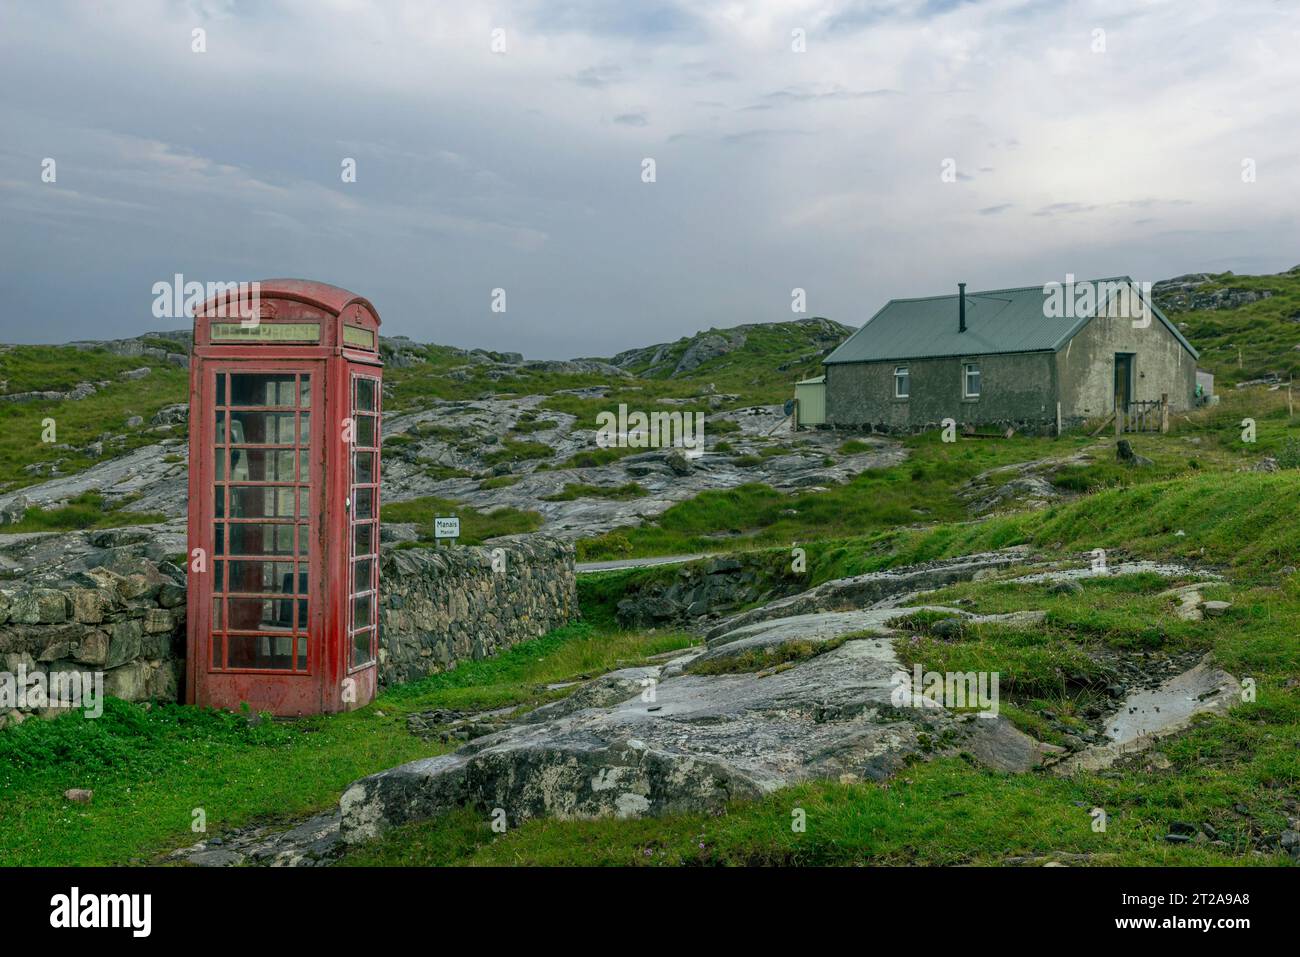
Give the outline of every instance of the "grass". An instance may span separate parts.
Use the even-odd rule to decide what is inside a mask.
[[[67,505],[48,509],[36,508],[27,509],[21,521],[4,527],[4,533],[55,531],[116,527],[127,525],[160,523],[167,521],[167,516],[160,513],[146,513],[126,511],[125,507],[132,501],[126,497],[109,505],[99,492],[85,492],[68,501]]]
[[[168,364],[153,366],[150,374],[137,379],[122,379],[120,374],[147,364],[141,357],[116,356],[103,350],[45,346],[0,346],[0,379],[7,394],[35,391],[66,392],[81,382],[109,382],[89,398],[0,403],[0,492],[46,480],[56,462],[60,474],[71,474],[84,470],[102,459],[89,447],[97,441],[104,441],[103,458],[109,458],[159,440],[160,435],[145,428],[126,428],[125,421],[136,414],[146,421],[163,406],[185,401],[188,385],[188,371]],[[48,420],[54,420],[54,442],[46,442]],[[179,438],[187,433],[182,425],[169,434]],[[40,473],[27,469],[39,465]]]
[[[380,515],[384,522],[413,523],[421,525],[419,542],[405,544],[420,546],[433,545],[433,518],[459,516],[461,531],[460,544],[473,545],[498,536],[531,532],[540,527],[543,522],[542,516],[537,512],[520,510],[510,507],[501,507],[485,513],[458,502],[433,496],[426,496],[408,500],[383,504]]]
[[[1225,564],[1245,577],[1297,561],[1293,544],[1300,532],[1300,484],[1292,473],[1203,474],[1140,486],[1105,489],[1087,497],[1039,511],[997,517],[986,521],[884,533],[869,540],[825,544],[808,548],[809,563],[818,578],[860,573],[895,564],[906,564],[1020,544],[1080,551],[1101,548],[1144,556]]]
[[[1050,774],[1007,774],[988,771],[959,755],[913,765],[885,783],[821,781],[781,789],[758,801],[733,803],[719,816],[690,814],[635,821],[513,821],[507,834],[494,834],[487,816],[470,809],[404,826],[347,854],[345,863],[355,865],[591,866],[758,865],[989,865],[1024,856],[1085,855],[1078,863],[1151,866],[1278,865],[1289,861],[1268,842],[1286,827],[1300,779],[1300,692],[1286,683],[1300,670],[1300,575],[1262,586],[1218,585],[1233,602],[1233,615],[1192,624],[1174,619],[1171,602],[1155,595],[1171,582],[1145,573],[1087,582],[1084,595],[1050,593],[1043,585],[990,581],[966,583],[928,597],[927,601],[975,600],[974,610],[989,613],[1040,606],[1049,612],[1045,631],[977,624],[945,647],[925,647],[924,666],[936,670],[998,670],[1004,675],[1004,714],[1050,740],[1061,736],[1046,729],[1038,712],[1050,706],[1066,727],[1077,725],[1090,681],[1103,679],[1084,647],[1177,651],[1210,649],[1224,668],[1257,681],[1258,697],[1223,716],[1203,716],[1188,730],[1156,745],[1161,762],[1143,756],[1105,771],[1060,777]],[[1164,840],[1175,821],[1213,825],[1225,845],[1174,845]],[[1091,809],[1101,807],[1108,816],[1105,832],[1092,831]],[[928,613],[910,622],[923,630],[943,615]],[[612,576],[591,591],[597,595],[618,585]],[[802,832],[790,826],[800,810],[808,823]]]
[[[1285,381],[1293,379],[1300,370],[1300,353],[1294,352],[1296,320],[1300,315],[1300,271],[1293,270],[1283,274],[1256,276],[1235,276],[1230,273],[1215,275],[1213,281],[1197,292],[1225,289],[1268,290],[1273,296],[1233,309],[1209,310],[1169,313],[1170,319],[1183,325],[1185,334],[1201,353],[1197,365],[1216,375],[1216,391],[1225,392],[1238,382],[1259,378],[1273,372]]]
[[[541,458],[549,458],[552,453],[551,447],[542,443],[510,439],[506,439],[501,442],[499,447],[494,446],[492,451],[482,456],[482,461],[489,466],[505,463],[512,463]]]
[[[688,645],[690,638],[679,634],[605,633],[577,623],[521,644],[494,658],[462,662],[458,668],[382,692],[370,706],[351,713],[286,721],[264,720],[252,723],[244,716],[174,704],[135,705],[107,698],[103,716],[90,721],[76,711],[46,722],[35,718],[0,732],[0,865],[102,865],[149,861],[169,849],[193,843],[204,836],[190,831],[195,808],[205,812],[209,836],[253,822],[272,823],[304,817],[329,807],[352,780],[403,762],[444,752],[448,747],[420,740],[405,731],[405,715],[420,710],[482,708],[539,703],[564,695],[545,685],[644,661],[644,656]],[[63,791],[74,787],[94,790],[93,802],[85,806],[63,800]]]
[[[1076,496],[1110,489],[1143,487],[1202,474],[1220,476],[1255,467],[1266,456],[1277,458],[1282,467],[1300,463],[1300,419],[1290,416],[1284,393],[1251,388],[1232,392],[1218,405],[1175,417],[1170,434],[1128,435],[1134,450],[1153,464],[1136,469],[1116,460],[1113,435],[1067,434],[1059,439],[1014,436],[1010,439],[941,441],[938,432],[904,438],[909,458],[896,466],[868,471],[822,491],[784,492],[760,483],[704,492],[636,525],[624,526],[578,543],[580,558],[589,560],[770,547],[959,522],[971,519],[968,499],[959,494],[976,476],[989,492],[1019,476],[1031,462],[1063,496]],[[732,463],[743,468],[761,464],[763,456],[785,452],[783,445],[770,445],[757,454],[734,457]],[[1255,420],[1256,441],[1242,442],[1242,419]],[[840,453],[851,454],[869,446],[852,438],[841,445]],[[1069,465],[1062,461],[1078,456],[1083,460]]]
[[[908,439],[911,460],[896,467],[866,471],[848,482],[820,492],[786,493],[757,482],[719,491],[707,491],[675,505],[645,525],[616,529],[602,536],[579,541],[579,555],[584,560],[752,548],[856,534],[926,521],[951,521],[966,518],[965,505],[953,494],[956,487],[985,469],[1026,459],[1043,450],[1043,440],[1016,438],[1003,443],[969,442],[953,446],[942,444],[936,434]],[[740,466],[760,464],[759,456],[734,459]],[[1086,439],[1069,439],[1067,448],[1084,446]]]
[[[600,498],[616,500],[627,500],[643,497],[649,493],[635,481],[618,486],[598,486],[580,483],[567,483],[562,491],[542,498],[543,501],[570,501],[580,498]]]

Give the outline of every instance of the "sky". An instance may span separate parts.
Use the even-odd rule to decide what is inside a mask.
[[[54,342],[131,336],[187,326],[186,319],[153,316],[154,284],[177,276],[206,283],[290,276],[336,283],[372,300],[388,335],[551,358],[602,356],[719,327],[821,315],[858,327],[890,298],[977,290],[1119,274],[1150,282],[1193,271],[1278,272],[1300,263],[1300,4],[1294,0],[830,0],[510,0],[448,3],[395,0],[0,1],[0,342]]]

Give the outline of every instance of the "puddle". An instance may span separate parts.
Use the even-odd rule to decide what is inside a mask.
[[[1096,770],[1110,766],[1122,756],[1144,750],[1160,738],[1186,728],[1194,715],[1205,712],[1223,713],[1240,700],[1241,687],[1237,679],[1212,664],[1207,656],[1191,669],[1162,683],[1157,688],[1139,691],[1126,698],[1118,710],[1104,721],[1107,743],[1091,746],[1056,765],[1056,771]]]

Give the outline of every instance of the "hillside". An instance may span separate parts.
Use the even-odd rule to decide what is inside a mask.
[[[388,502],[425,498],[430,508],[459,503],[484,536],[546,527],[593,539],[585,549],[594,557],[739,546],[758,533],[760,540],[829,531],[815,515],[847,528],[866,518],[858,481],[825,497],[793,508],[808,518],[792,519],[785,496],[802,481],[834,488],[860,471],[840,442],[818,435],[768,435],[780,418],[745,417],[744,410],[764,406],[769,416],[791,393],[792,382],[820,371],[820,360],[852,330],[825,318],[720,328],[602,358],[532,361],[517,353],[465,350],[396,337],[384,340]],[[58,514],[33,511],[24,528],[73,528],[175,518],[183,507],[186,441],[187,332],[173,331],[102,343],[82,342],[61,346],[0,346],[0,524],[12,524],[25,514],[19,490],[44,487],[31,501]],[[1217,374],[1217,390],[1231,400],[1235,383],[1288,380],[1300,361],[1300,267],[1272,277],[1192,274],[1156,284],[1155,298],[1202,352],[1201,366]],[[628,450],[597,450],[590,438],[597,414],[619,406],[693,411],[709,416],[711,458],[722,471],[695,470],[691,478],[647,475]],[[1004,467],[1043,456],[1032,443],[1023,448],[1000,445],[994,460],[981,453],[982,466],[954,470],[951,456],[937,456],[935,478],[877,487],[866,508],[878,523],[949,518],[965,508],[952,489],[983,468]],[[1047,483],[1084,487],[1101,476],[1077,464]],[[654,527],[615,530],[618,518],[648,520],[672,508]],[[1038,481],[1032,475],[984,496],[1015,498],[1020,486]],[[426,510],[411,505],[394,511],[393,520],[419,521]],[[509,509],[509,521],[479,523],[476,515]],[[915,446],[909,454],[925,460],[931,453]],[[724,508],[710,496],[730,496]],[[68,480],[91,470],[84,483]]]
[[[146,860],[245,863],[335,861],[345,864],[567,863],[656,864],[1287,864],[1300,815],[1296,630],[1300,617],[1294,546],[1300,425],[1281,390],[1225,388],[1219,405],[1175,417],[1169,434],[1131,435],[1136,464],[1118,462],[1112,434],[958,440],[787,432],[778,404],[841,328],[811,320],[716,331],[607,358],[549,361],[386,339],[385,521],[395,549],[429,547],[433,515],[460,514],[466,543],[535,530],[576,541],[579,561],[710,553],[688,564],[582,573],[577,584],[582,619],[493,656],[384,690],[372,705],[344,715],[261,723],[160,701],[147,708],[110,699],[100,721],[27,721],[0,729],[0,758],[24,772],[0,783],[0,863],[96,864]],[[184,542],[185,376],[174,337],[3,350],[5,389],[1,511],[26,532],[150,522],[149,545],[175,555]],[[684,799],[651,820],[525,820],[497,836],[472,809],[457,808],[342,846],[339,801],[360,779],[409,761],[471,749],[491,734],[501,764],[481,772],[536,793],[537,753],[556,748],[584,771],[592,741],[650,740],[660,754],[686,756],[646,793],[676,795],[673,773],[697,766],[692,746],[743,786],[755,760],[776,790],[739,787],[722,804]],[[1238,343],[1249,333],[1258,364],[1289,359],[1290,273],[1245,290],[1239,277],[1183,277],[1161,289],[1175,320]],[[910,667],[1001,675],[1001,715],[986,741],[957,711],[890,722],[889,676]],[[688,463],[654,450],[595,448],[594,414],[617,403],[705,412],[707,457]],[[119,538],[119,534],[0,535],[0,578],[20,578]],[[1163,735],[1121,759],[1107,751],[1111,722],[1147,701]],[[619,702],[651,675],[671,723],[638,708],[634,735]],[[190,846],[189,810],[209,805],[212,842]],[[97,792],[70,828],[63,791],[84,786]],[[58,443],[32,442],[46,416],[58,421]],[[808,808],[813,829],[791,832],[790,807]],[[66,836],[33,849],[23,827]],[[1257,441],[1241,441],[1242,417],[1257,419]],[[1107,832],[1089,826],[1095,807],[1111,816]],[[1175,724],[1172,712],[1191,700],[1195,715]],[[1214,679],[1188,695],[1187,675]],[[1240,700],[1248,678],[1259,699]]]
[[[1229,272],[1218,274],[1190,274],[1154,284],[1153,295],[1157,303],[1200,352],[1199,367],[1216,375],[1216,391],[1222,391],[1239,383],[1263,380],[1291,381],[1300,369],[1300,265],[1276,275],[1239,276]]]

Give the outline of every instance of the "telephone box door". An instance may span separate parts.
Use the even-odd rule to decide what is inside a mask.
[[[348,596],[343,616],[346,631],[344,673],[351,681],[357,704],[364,704],[373,698],[376,686],[376,663],[378,647],[378,615],[381,382],[379,368],[361,363],[349,362],[343,369],[342,395],[347,396],[347,414],[351,429],[345,463],[346,472],[344,510],[345,536],[347,552],[344,593]]]
[[[316,713],[322,710],[322,603],[324,447],[321,402],[325,371],[324,361],[251,361],[211,362],[197,387],[203,392],[194,408],[206,411],[207,421],[190,425],[202,430],[199,487],[206,491],[199,503],[198,545],[206,550],[210,573],[194,576],[200,589],[200,658],[192,672],[201,689],[197,700],[246,701],[253,710],[279,714]]]

